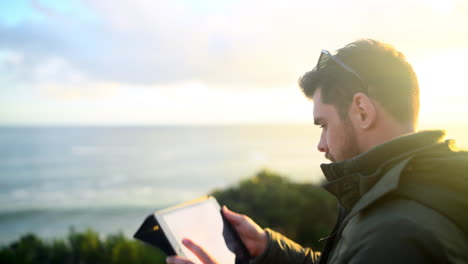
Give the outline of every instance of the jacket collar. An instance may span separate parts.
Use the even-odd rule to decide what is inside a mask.
[[[347,160],[339,162],[327,164],[322,164],[321,168],[328,182],[323,187],[334,195],[346,209],[350,210],[363,195],[365,194],[375,185],[374,190],[365,196],[373,196],[373,200],[394,189],[398,186],[399,177],[397,177],[405,167],[409,160],[411,154],[434,144],[442,142],[445,136],[445,132],[441,130],[430,130],[416,133],[414,133],[402,136],[377,146],[366,152]],[[385,173],[391,171],[395,177],[387,177],[381,181],[376,185]]]

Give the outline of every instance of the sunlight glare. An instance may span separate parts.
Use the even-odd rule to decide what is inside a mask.
[[[465,70],[468,59],[468,49],[462,50],[454,50],[448,51],[425,58],[414,63],[414,67],[419,79],[421,104],[421,112],[420,116],[421,123],[459,123],[464,120],[468,112],[468,86],[465,79],[466,74]]]
[[[428,5],[435,11],[442,14],[449,14],[453,12],[456,6],[457,0],[425,0]]]

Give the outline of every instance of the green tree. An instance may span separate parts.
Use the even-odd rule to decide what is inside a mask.
[[[18,241],[0,249],[0,263],[5,264],[90,264],[98,263],[104,264],[139,263],[146,264],[165,263],[165,255],[160,251],[137,241],[128,239],[121,233],[110,235],[104,240],[101,240],[96,232],[91,230],[87,230],[83,232],[75,232],[72,228],[66,240],[62,240],[44,241],[32,234],[28,234],[22,237]]]

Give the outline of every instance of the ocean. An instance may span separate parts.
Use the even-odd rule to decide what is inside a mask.
[[[0,246],[8,244],[26,233],[33,233],[43,238],[51,239],[65,237],[71,228],[79,232],[91,227],[103,236],[113,233],[122,232],[130,238],[146,216],[156,210],[205,195],[216,189],[222,189],[233,185],[265,168],[280,173],[297,182],[320,182],[323,178],[318,164],[327,162],[315,148],[321,130],[312,125],[179,126],[129,127],[0,127]],[[449,137],[456,138],[462,147],[468,148],[468,126],[449,127]]]
[[[318,182],[322,178],[318,164],[327,161],[316,150],[319,129],[308,125],[250,125],[246,126],[183,126],[127,127],[0,127],[0,245],[8,243],[27,233],[33,233],[45,238],[59,238],[67,235],[71,227],[78,231],[91,228],[103,235],[119,232],[131,237],[144,218],[154,210],[205,195],[214,190],[231,186],[265,168],[281,173],[295,181],[304,182]]]

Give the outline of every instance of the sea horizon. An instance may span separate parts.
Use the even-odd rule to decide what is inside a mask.
[[[122,231],[129,236],[144,217],[154,210],[205,195],[215,190],[235,185],[241,180],[252,176],[259,171],[266,168],[284,175],[292,180],[302,182],[320,182],[321,173],[316,163],[325,161],[322,154],[315,152],[314,139],[318,130],[311,125],[213,125],[205,126],[20,126],[0,127],[0,243],[8,243],[26,233],[32,232],[41,236],[51,238],[65,235],[71,225],[77,230],[92,228],[103,234]],[[109,215],[120,220],[107,220]]]
[[[205,195],[216,189],[222,189],[232,186],[264,169],[272,170],[296,182],[319,183],[324,179],[318,165],[328,162],[315,148],[321,130],[310,124],[224,124],[220,125],[150,125],[128,126],[0,126],[0,246],[9,243],[30,232],[45,238],[58,238],[67,235],[71,227],[78,231],[91,228],[103,235],[120,232],[130,237],[146,215],[156,210]],[[457,139],[462,148],[468,147],[468,125],[448,127],[449,137]]]

